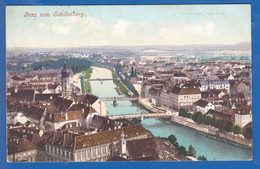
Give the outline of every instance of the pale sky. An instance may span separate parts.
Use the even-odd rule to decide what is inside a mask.
[[[234,44],[242,42],[251,42],[251,9],[250,5],[238,5],[152,5],[146,6],[142,5],[136,6],[131,5],[119,6],[8,6],[6,10],[6,28],[7,48],[20,47],[55,48],[114,45],[121,46],[170,45],[205,44]],[[54,17],[53,14],[57,12],[83,13],[83,16]],[[37,13],[37,17],[24,17],[25,12],[33,13]],[[50,17],[40,17],[40,13],[50,13]]]

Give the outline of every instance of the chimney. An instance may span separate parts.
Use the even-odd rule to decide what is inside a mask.
[[[16,84],[14,87],[14,92],[17,93],[18,91],[18,86]]]
[[[43,133],[43,130],[40,130],[39,132],[39,136],[42,137]]]
[[[68,113],[66,111],[65,115],[65,119],[67,122],[68,118]]]

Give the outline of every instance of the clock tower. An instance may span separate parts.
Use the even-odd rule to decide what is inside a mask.
[[[70,90],[71,92],[70,87],[70,72],[67,67],[66,63],[65,61],[64,66],[61,72],[62,89],[61,95],[64,96],[69,96],[70,94]]]

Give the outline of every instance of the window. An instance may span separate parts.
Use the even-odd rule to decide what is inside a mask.
[[[101,155],[101,147],[98,147],[98,155]],[[125,142],[122,143],[125,144]]]
[[[86,151],[82,151],[82,160],[85,160],[86,158]]]
[[[88,149],[87,152],[89,159],[91,156],[91,149]]]
[[[81,152],[77,152],[77,156],[78,160],[81,160]]]

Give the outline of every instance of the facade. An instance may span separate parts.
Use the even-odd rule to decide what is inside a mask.
[[[193,106],[194,106],[194,110],[198,112],[202,112],[200,113],[205,114],[209,111],[208,110],[212,109],[213,111],[215,108],[215,106],[211,103],[207,101],[203,100],[199,100],[195,102]]]
[[[219,119],[229,121],[233,123],[234,123],[235,119],[235,110],[231,109],[226,109],[223,111],[218,111],[210,109],[206,114],[216,118],[217,119]]]
[[[162,105],[170,108],[177,109],[183,108],[188,109],[192,108],[193,103],[201,99],[201,92],[199,88],[197,87],[190,87],[180,88],[175,86],[175,87],[167,89],[163,89],[163,90],[161,93],[161,99]]]
[[[248,123],[252,122],[252,107],[248,105],[244,106],[240,111],[237,111],[239,112],[235,114],[235,125],[237,125],[242,128],[246,126]]]
[[[32,162],[36,161],[36,159],[38,151],[36,146],[32,143],[26,139],[14,138],[9,138],[8,141],[8,146],[7,144],[8,152],[7,161],[10,162]]]
[[[230,89],[230,85],[228,80],[215,80],[213,81],[209,80],[207,81],[200,81],[201,86],[200,89],[203,92],[209,90],[227,90],[229,93]]]
[[[69,133],[55,132],[46,143],[45,148],[47,156],[47,161],[74,161],[78,162],[89,161],[106,161],[114,155],[118,151],[122,154],[126,153],[126,147],[123,145],[129,140],[134,140],[138,139],[147,138],[150,134],[148,131],[139,125],[135,125],[122,128],[93,134],[83,135]],[[116,144],[121,144],[121,150],[118,150]]]

